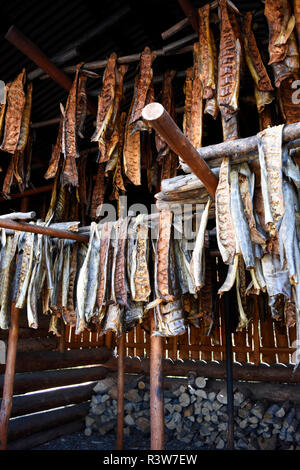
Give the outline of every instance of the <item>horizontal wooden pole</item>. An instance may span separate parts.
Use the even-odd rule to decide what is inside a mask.
[[[30,337],[24,338],[18,338],[17,349],[18,353],[33,351],[38,351],[42,354],[46,350],[55,350],[58,345],[58,341],[57,337],[53,336],[44,338],[34,338]],[[7,348],[8,340],[2,340]]]
[[[83,367],[57,370],[47,370],[32,372],[16,373],[14,379],[14,394],[17,395],[35,391],[57,387],[61,387],[69,385],[73,385],[91,381],[100,380],[106,377],[109,369],[102,366],[87,366]],[[2,393],[3,387],[3,374],[0,378],[0,393]]]
[[[18,439],[8,443],[7,450],[13,451],[16,450],[23,450],[32,449],[52,440],[56,439],[62,436],[71,434],[83,430],[85,427],[85,423],[83,417],[70,422],[39,432],[33,434],[23,438]]]
[[[16,222],[11,220],[6,219],[0,219],[0,227],[21,231],[35,233],[63,239],[68,239],[83,242],[89,242],[89,237],[75,233],[72,231],[68,231],[60,230],[33,224]]]
[[[294,365],[273,364],[269,366],[263,364],[257,365],[245,363],[233,363],[233,379],[238,380],[268,382],[300,383],[300,370],[298,369],[294,372]],[[163,359],[163,372],[165,376],[186,376],[191,370],[201,376],[220,379],[226,379],[226,367],[225,362],[209,361],[210,362],[189,360],[173,361],[170,359]],[[148,358],[132,358],[126,357],[124,360],[124,371],[130,373],[139,373],[149,374],[150,370],[150,362]],[[105,366],[116,371],[117,364],[116,360],[113,358],[106,362]]]
[[[55,351],[44,351],[43,354],[37,351],[29,352],[17,353],[16,362],[16,367],[15,372],[41,371],[55,369],[61,369],[86,365],[101,364],[105,364],[108,359],[112,357],[112,349],[102,346],[98,348],[86,349],[61,352]],[[5,371],[5,367],[1,366],[0,371],[1,372]]]
[[[28,328],[24,327],[19,328],[19,336],[18,334],[19,341],[22,339],[26,339],[53,337],[48,331],[48,329],[45,329],[39,326],[39,328],[37,329]],[[1,330],[0,328],[0,340],[4,340],[4,341],[8,339],[9,332],[8,328],[7,330]]]
[[[48,411],[20,417],[14,418],[10,420],[8,435],[8,442],[13,441],[22,437],[25,437],[58,425],[62,425],[66,423],[80,418],[84,419],[89,410],[89,401],[84,403],[82,403]]]
[[[97,382],[95,381],[91,383],[57,388],[55,390],[43,391],[39,393],[21,395],[13,397],[11,417],[15,417],[29,414],[60,407],[84,402],[91,399],[93,389]]]

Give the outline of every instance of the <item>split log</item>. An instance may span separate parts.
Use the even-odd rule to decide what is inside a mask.
[[[32,449],[40,445],[62,436],[74,433],[83,430],[85,426],[84,420],[82,418],[70,422],[47,430],[42,432],[36,433],[24,438],[18,439],[10,443],[8,443],[7,450],[21,450]]]
[[[15,396],[13,397],[11,417],[15,417],[50,409],[65,406],[72,404],[82,403],[90,400],[93,392],[93,388],[96,384],[96,382],[82,385],[75,385],[71,387],[63,387],[48,391],[20,396]]]
[[[239,380],[265,382],[300,383],[300,370],[298,369],[294,372],[294,365],[273,364],[269,366],[263,364],[257,365],[245,363],[233,363],[233,380]],[[225,362],[195,361],[190,360],[180,361],[173,361],[170,359],[163,359],[163,372],[164,376],[179,376],[183,377],[188,375],[191,371],[195,371],[197,375],[211,378],[226,379],[226,367]],[[125,373],[150,374],[150,362],[148,358],[132,358],[126,357],[124,360]],[[105,366],[113,370],[117,368],[116,358],[112,358],[106,362]]]
[[[46,412],[42,412],[32,415],[24,416],[12,419],[10,422],[8,433],[8,441],[10,442],[20,438],[28,436],[55,426],[62,425],[68,422],[73,421],[79,418],[84,418],[87,414],[89,410],[89,402],[73,405],[62,408],[56,409]]]
[[[112,357],[112,350],[111,350],[103,346],[98,348],[66,351],[62,353],[57,351],[45,351],[41,356],[40,352],[26,352],[17,354],[16,363],[16,372],[40,371],[54,369],[60,369],[85,365],[100,364],[104,364],[108,359]],[[0,372],[1,372],[5,369],[1,365]]]
[[[82,383],[85,382],[99,380],[105,378],[109,370],[107,368],[100,366],[88,366],[84,367],[71,369],[53,370],[32,372],[18,373],[15,374],[14,385],[14,393],[15,395],[46,389]],[[2,393],[3,387],[3,376],[0,376],[0,393]]]

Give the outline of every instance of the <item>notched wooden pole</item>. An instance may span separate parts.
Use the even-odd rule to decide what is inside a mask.
[[[143,108],[142,115],[143,119],[149,123],[160,135],[174,152],[178,154],[182,159],[190,168],[193,173],[202,181],[210,194],[214,197],[218,182],[218,178],[216,176],[211,170],[204,160],[200,157],[198,152],[184,135],[169,114],[161,104],[154,102],[156,103],[151,103]]]

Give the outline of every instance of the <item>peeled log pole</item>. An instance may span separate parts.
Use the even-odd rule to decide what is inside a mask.
[[[15,395],[56,387],[60,387],[69,385],[73,385],[85,382],[104,379],[109,371],[110,370],[102,366],[88,366],[73,369],[51,370],[46,370],[33,372],[15,373],[14,390]],[[3,384],[3,375],[0,379],[0,391],[2,394]]]
[[[35,44],[13,25],[9,29],[5,36],[5,40],[6,39],[29,58],[48,75],[61,86],[68,91],[71,89],[72,83],[71,79],[63,72],[57,68],[55,64],[49,60],[49,59]],[[96,108],[92,102],[88,101],[88,108],[91,113],[96,116],[97,112]]]
[[[88,402],[78,404],[62,408],[51,410],[47,412],[42,412],[31,415],[16,418],[10,423],[8,437],[9,442],[35,433],[58,425],[61,425],[79,418],[85,419],[84,418],[88,413],[90,405]]]
[[[159,134],[165,141],[173,151],[179,155],[186,164],[190,167],[192,172],[202,181],[210,194],[214,197],[218,182],[218,179],[201,157],[197,151],[190,142],[184,135],[169,114],[160,103],[151,103],[143,108],[142,115],[143,119],[149,123]]]
[[[154,317],[152,314],[151,319],[151,327],[150,350],[150,415],[151,437],[151,450],[164,450],[164,401],[163,384],[162,361],[163,350],[162,337],[158,336],[153,336],[154,326],[155,328]]]
[[[11,325],[9,333],[9,339],[4,380],[3,395],[1,404],[0,419],[0,449],[5,451],[7,442],[7,436],[9,420],[11,412],[14,382],[14,378],[16,359],[18,337],[19,319],[19,309],[15,307],[15,302],[13,302],[11,308]]]
[[[11,416],[12,417],[20,416],[38,412],[77,403],[82,403],[91,399],[93,389],[97,382],[97,381],[87,384],[62,387],[54,390],[44,391],[38,393],[22,395],[13,397]]]
[[[270,366],[261,364],[257,365],[246,363],[237,363],[233,362],[233,380],[239,380],[265,382],[300,383],[300,371],[299,367],[294,373],[294,365],[273,364]],[[186,360],[171,361],[171,359],[162,359],[162,371],[164,376],[187,376],[190,371],[194,371],[200,376],[219,379],[226,379],[226,366],[225,362],[214,362]],[[126,357],[124,360],[125,373],[150,374],[150,360],[147,358],[130,358]],[[116,371],[117,365],[116,359],[112,358],[106,362],[105,367]]]
[[[39,371],[55,369],[61,369],[69,367],[75,367],[84,365],[101,364],[105,364],[108,359],[112,357],[112,350],[102,346],[98,348],[66,351],[62,353],[57,351],[44,351],[42,355],[38,351],[30,352],[18,353],[16,360],[15,371],[18,372]]]

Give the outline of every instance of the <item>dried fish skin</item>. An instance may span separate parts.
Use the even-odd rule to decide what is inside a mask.
[[[154,308],[155,328],[153,332],[153,336],[162,336],[167,337],[178,336],[186,332],[186,324],[183,311],[183,304],[181,299],[179,299],[174,301],[166,303],[167,304],[162,303],[158,305]]]
[[[219,180],[215,196],[216,214],[216,220],[217,242],[224,264],[230,264],[232,261],[236,252],[236,238],[231,213],[229,177],[229,157],[225,157],[222,161],[219,174]]]
[[[271,92],[267,91],[260,91],[255,85],[254,89],[254,93],[257,109],[259,114],[260,114],[264,111],[265,111],[267,105],[271,104],[274,101],[275,97]],[[265,124],[262,128],[263,129],[267,127]]]
[[[105,171],[104,164],[102,163],[98,163],[95,184],[93,189],[92,196],[90,211],[90,216],[93,220],[97,217],[97,213],[101,207],[104,201],[105,192],[106,188],[105,183]]]
[[[99,142],[104,135],[112,115],[115,95],[116,79],[116,69],[117,55],[114,51],[108,59],[106,68],[104,73],[103,80],[103,86],[100,94],[98,97],[98,105],[96,125],[96,129],[92,137],[91,136],[91,141],[95,142]]]
[[[295,18],[291,14],[286,2],[281,0],[266,0],[264,13],[267,19],[269,27],[269,44],[268,48],[269,52],[269,65],[274,63],[283,61],[285,59],[287,52],[287,42],[295,24]]]
[[[290,328],[296,325],[297,319],[297,315],[295,302],[288,299],[285,301],[284,310],[284,315],[285,325],[288,327],[286,328]]]
[[[75,282],[77,267],[77,256],[78,246],[75,242],[71,249],[70,259],[69,276],[68,292],[67,299],[67,304],[65,309],[63,309],[62,315],[65,323],[71,326],[76,327],[76,314],[74,304]]]
[[[281,294],[290,299],[292,298],[291,285],[289,280],[289,276],[288,269],[282,269],[280,260],[279,256],[275,255],[265,254],[261,260],[263,273],[266,284],[267,294],[268,292],[269,299],[278,295]]]
[[[196,293],[204,286],[205,282],[205,268],[204,270],[205,262],[205,252],[204,248],[205,232],[207,226],[209,211],[211,204],[211,199],[209,199],[202,214],[198,232],[197,234],[195,246],[193,252],[192,258],[190,264],[190,271],[195,287]]]
[[[88,282],[88,273],[93,241],[97,225],[96,223],[92,222],[91,226],[89,243],[85,258],[79,272],[76,289],[76,298],[77,302],[76,306],[77,312],[77,322],[75,334],[79,335],[83,331],[86,326],[85,309],[86,300],[87,296]]]
[[[39,234],[37,236],[37,240],[35,240],[34,254],[33,265],[30,282],[29,283],[27,297],[27,315],[29,329],[30,328],[38,329],[38,314],[37,309],[40,286],[43,285],[44,280],[45,276],[45,272],[43,268],[43,257],[44,253],[43,248],[43,235]]]
[[[199,77],[199,64],[200,60],[199,53],[199,44],[197,41],[194,45],[194,58],[193,75],[192,96],[191,113],[190,117],[189,138],[190,141],[195,148],[200,148],[202,145],[203,109],[203,92],[202,83]]]
[[[6,242],[4,250],[4,254],[2,251],[1,264],[1,280],[0,303],[1,307],[0,312],[0,329],[8,329],[10,326],[10,314],[9,309],[10,295],[11,269],[13,260],[14,260],[19,233],[17,233],[13,236],[9,236],[6,238]]]
[[[225,120],[229,119],[233,113],[238,110],[238,103],[240,79],[241,44],[238,38],[236,38],[232,25],[230,21],[227,9],[227,4],[226,0],[220,0],[221,22],[221,33],[218,67],[218,102],[221,113]]]
[[[242,200],[243,204],[244,211],[250,231],[250,234],[252,243],[264,245],[266,240],[264,234],[257,229],[256,222],[254,215],[253,205],[252,200],[253,191],[251,188],[251,183],[250,179],[251,177],[251,173],[249,168],[247,164],[242,165],[246,170],[246,175],[239,172],[239,187]]]
[[[65,159],[67,160],[70,158],[76,159],[80,157],[78,149],[77,134],[77,93],[79,77],[80,69],[83,64],[79,64],[76,68],[75,76],[69,94],[66,105],[65,112],[64,120],[65,132]]]
[[[136,324],[142,320],[144,315],[144,302],[136,302],[129,300],[128,305],[125,309],[124,314],[124,320],[126,331],[128,331],[133,328]]]
[[[299,105],[296,99],[296,103],[292,96],[295,91],[292,87],[293,81],[294,83],[294,78],[290,77],[282,81],[279,91],[279,97],[278,95],[280,108],[285,124],[291,124],[299,121],[300,117]]]
[[[230,291],[233,286],[236,279],[237,272],[239,261],[239,254],[236,254],[233,260],[229,265],[226,278],[224,282],[220,288],[219,287],[218,293],[220,296],[225,292],[226,292]]]
[[[210,5],[208,4],[203,7],[198,9],[199,27],[199,33],[200,55],[201,59],[199,62],[199,77],[202,83],[203,87],[203,99],[210,99],[213,97],[216,87],[214,71],[214,58],[211,39],[210,21]]]
[[[250,72],[258,90],[263,92],[268,91],[272,91],[273,87],[270,79],[268,75],[264,64],[262,60],[260,52],[257,46],[256,39],[253,32],[251,25],[253,16],[251,12],[247,12],[244,18],[243,29],[244,33],[243,38],[246,56],[246,61]]]
[[[161,104],[172,117],[174,117],[174,101],[173,96],[172,81],[176,73],[176,70],[167,70],[164,74],[162,94]],[[170,150],[169,146],[167,144],[164,139],[156,131],[155,138],[156,149],[158,153],[157,157],[158,161],[164,161],[163,156],[165,157],[169,154]]]
[[[239,315],[239,321],[237,329],[240,330],[247,327],[249,321],[244,310],[244,307],[242,299],[240,289],[241,285],[240,261],[236,272],[236,291],[238,307]],[[239,256],[239,262],[241,259]]]
[[[247,269],[253,269],[255,265],[254,257],[249,226],[245,215],[241,196],[239,186],[239,180],[238,171],[233,168],[230,172],[230,179],[231,201],[231,211],[232,217],[236,238],[237,243],[241,251]]]
[[[295,262],[294,251],[294,239],[297,235],[296,234],[296,222],[294,204],[294,197],[293,190],[291,184],[284,180],[283,183],[283,195],[285,203],[285,210],[280,226],[279,231],[279,235],[282,269],[286,264],[287,270],[288,268],[290,282],[292,285],[296,284],[300,281],[297,277]]]
[[[264,130],[257,134],[258,142],[260,169],[261,167],[261,184],[264,207],[265,223],[269,228],[270,235],[274,232],[276,222],[277,224],[284,214],[284,202],[282,186],[282,133],[283,125],[278,125]]]
[[[118,124],[118,122],[120,114],[121,105],[123,97],[123,93],[124,77],[128,69],[128,65],[124,64],[121,64],[116,70],[116,82],[114,102],[112,115],[109,124],[109,133],[113,132],[113,131]]]
[[[11,84],[8,91],[7,98],[7,108],[5,118],[5,123],[3,140],[0,149],[4,151],[9,153],[14,154],[17,149],[21,128],[22,117],[26,99],[24,89],[25,73],[25,69],[24,68],[20,74],[17,77]]]
[[[149,47],[145,47],[145,48],[141,55],[140,60],[140,70],[137,83],[137,89],[135,98],[129,121],[129,125],[141,118],[142,114],[142,109],[144,108],[146,100],[148,89],[151,83],[153,76],[152,64],[153,56]]]
[[[10,85],[10,83],[7,83],[5,86],[4,92],[3,103],[0,104],[0,137],[2,137],[2,133],[3,129],[4,119],[7,107],[7,98],[8,92]]]
[[[97,291],[99,279],[99,271],[100,267],[99,263],[100,257],[100,236],[97,226],[90,229],[94,231],[88,269],[88,277],[87,294],[85,303],[84,308],[84,313],[87,324],[95,313],[95,309],[97,297]]]

